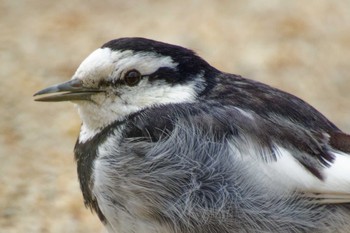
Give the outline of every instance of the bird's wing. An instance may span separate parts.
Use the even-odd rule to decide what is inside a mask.
[[[301,192],[313,198],[316,197],[326,203],[339,203],[350,202],[350,136],[338,131],[331,134],[321,131],[310,130],[286,118],[275,116],[268,120],[255,113],[237,107],[227,106],[208,102],[201,104],[185,104],[162,106],[146,110],[130,120],[126,137],[130,139],[145,140],[156,142],[167,139],[179,127],[193,131],[193,137],[200,137],[204,135],[211,140],[225,143],[230,149],[232,156],[248,163],[258,176],[265,176],[267,184],[283,189]],[[138,153],[143,154],[147,152],[142,148]]]

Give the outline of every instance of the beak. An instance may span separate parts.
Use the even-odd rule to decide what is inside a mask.
[[[45,96],[35,99],[35,101],[52,102],[66,101],[83,100],[91,100],[91,96],[96,93],[100,92],[104,92],[103,91],[99,89],[89,88],[84,88],[83,85],[82,81],[78,79],[74,79],[60,84],[54,85],[39,91],[38,92],[34,94],[34,96],[46,94],[49,94],[56,93],[52,95]]]

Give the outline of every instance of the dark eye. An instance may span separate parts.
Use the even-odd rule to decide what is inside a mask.
[[[137,85],[140,81],[141,79],[141,75],[139,71],[135,70],[131,70],[129,71],[125,74],[124,79],[125,83],[129,86],[133,86]]]

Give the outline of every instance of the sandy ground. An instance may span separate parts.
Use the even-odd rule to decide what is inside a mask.
[[[243,75],[275,86],[301,97],[313,105],[346,131],[350,132],[350,1],[309,0],[263,1],[238,0],[232,1],[162,1],[158,0],[126,1],[119,0],[101,1],[65,0],[59,1],[31,0],[0,0],[0,109],[0,232],[12,233],[17,232],[53,233],[60,232],[101,232],[102,227],[97,218],[84,208],[76,174],[72,151],[79,130],[80,122],[72,103],[38,103],[33,101],[32,93],[49,85],[68,80],[79,64],[90,52],[110,39],[127,36],[142,36],[182,45],[193,49],[213,65],[222,70]]]

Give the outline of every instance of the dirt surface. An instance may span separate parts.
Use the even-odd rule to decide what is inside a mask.
[[[32,0],[0,0],[0,74],[1,78],[0,93],[0,232],[8,233],[21,232],[82,232],[86,233],[103,231],[97,217],[84,207],[78,183],[72,150],[79,130],[80,121],[72,103],[38,103],[33,101],[32,94],[38,90],[50,85],[70,79],[80,62],[91,52],[110,39],[128,36],[141,36],[177,44],[194,49],[211,64],[222,70],[238,74],[267,83],[297,95],[313,105],[345,131],[350,131],[350,1],[309,0],[263,1],[236,0],[208,1],[163,1],[157,0],[125,1],[118,0],[100,1],[66,0],[58,1]]]

